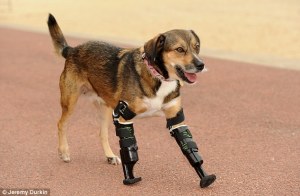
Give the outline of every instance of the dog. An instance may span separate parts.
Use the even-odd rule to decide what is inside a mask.
[[[99,119],[101,127],[100,134],[100,138],[104,152],[109,164],[121,164],[121,160],[111,149],[108,139],[108,130],[112,120],[112,115],[122,99],[126,105],[128,110],[137,118],[152,116],[163,115],[166,117],[167,121],[171,119],[172,129],[184,126],[181,100],[180,89],[185,83],[190,84],[194,84],[198,78],[196,74],[205,70],[205,66],[202,60],[199,56],[200,48],[200,40],[196,33],[192,30],[184,30],[176,29],[160,34],[146,42],[142,47],[130,49],[120,47],[104,42],[96,41],[92,41],[73,47],[68,45],[56,20],[53,15],[49,14],[48,23],[49,31],[57,54],[65,58],[65,65],[60,78],[59,85],[61,94],[61,98],[60,102],[62,110],[61,118],[58,122],[58,141],[59,145],[58,150],[60,158],[66,162],[70,162],[70,157],[69,148],[66,136],[65,124],[71,115],[78,99],[82,95],[94,97],[93,102],[100,111],[101,115]],[[121,115],[118,122],[125,126],[128,119]],[[127,154],[122,161],[126,163],[125,159],[132,155],[132,150],[126,150]],[[127,176],[123,165],[125,178],[134,179],[133,175]],[[131,181],[126,184],[136,183]],[[130,146],[136,146],[136,142]],[[121,146],[121,150],[127,147]],[[122,138],[120,135],[120,146]],[[123,136],[123,141],[127,138]],[[195,147],[193,152],[197,152]],[[180,118],[176,120],[176,116]]]

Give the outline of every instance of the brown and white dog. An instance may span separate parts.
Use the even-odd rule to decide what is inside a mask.
[[[66,59],[65,66],[60,78],[60,83],[62,115],[58,123],[59,151],[60,158],[66,162],[70,162],[70,156],[65,127],[66,122],[72,113],[79,96],[83,94],[95,97],[94,102],[101,111],[100,126],[101,124],[100,138],[107,159],[110,164],[121,164],[120,159],[112,151],[108,141],[108,128],[112,121],[112,112],[116,107],[120,100],[126,101],[130,110],[136,114],[136,117],[143,117],[164,114],[167,119],[175,117],[182,108],[180,93],[180,88],[185,83],[194,84],[197,78],[196,73],[200,72],[204,70],[204,64],[199,56],[200,46],[200,40],[193,30],[173,30],[160,34],[147,42],[142,47],[131,49],[122,48],[103,42],[91,41],[75,47],[70,47],[67,43],[54,17],[50,13],[48,21],[49,30],[57,53]],[[183,125],[185,122],[181,122],[175,126]],[[122,117],[120,121],[125,122]]]

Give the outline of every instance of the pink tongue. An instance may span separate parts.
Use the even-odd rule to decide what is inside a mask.
[[[190,73],[184,72],[185,77],[192,83],[196,82],[197,78],[197,75],[194,73]]]

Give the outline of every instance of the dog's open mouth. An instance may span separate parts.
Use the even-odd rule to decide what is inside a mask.
[[[195,83],[197,79],[197,75],[194,73],[190,73],[186,72],[181,68],[178,66],[176,66],[177,75],[186,82],[191,84]]]

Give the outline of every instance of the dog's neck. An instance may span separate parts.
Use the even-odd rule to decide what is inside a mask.
[[[148,70],[154,78],[157,78],[162,81],[168,81],[166,82],[173,81],[174,81],[174,79],[170,79],[170,78],[167,79],[157,71],[147,58],[146,54],[144,51],[142,54],[142,59]]]

